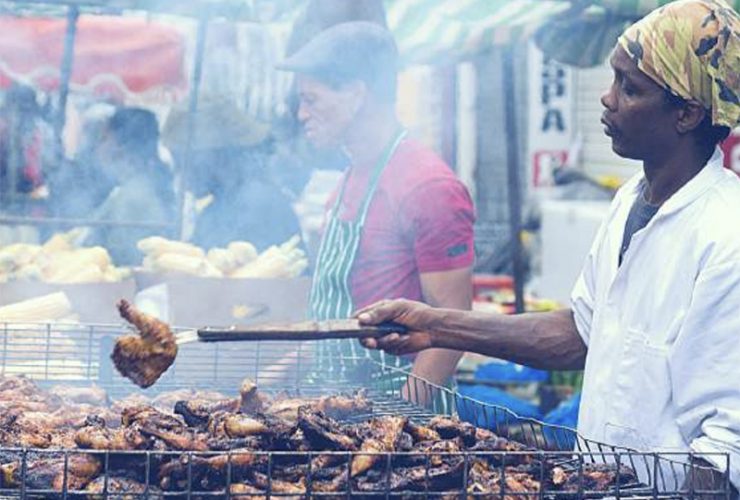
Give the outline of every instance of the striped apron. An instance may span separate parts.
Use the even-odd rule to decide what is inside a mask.
[[[349,221],[342,220],[339,215],[348,177],[344,179],[337,198],[329,214],[319,251],[313,279],[309,305],[311,319],[318,320],[349,318],[353,313],[355,307],[350,288],[350,276],[358,251],[363,229],[380,177],[405,135],[406,131],[400,131],[387,147],[371,173],[369,185],[359,210],[354,219]],[[321,341],[318,347],[318,358],[319,370],[326,375],[337,376],[351,375],[348,369],[359,365],[361,359],[370,357],[395,367],[410,368],[411,362],[406,359],[386,354],[381,351],[370,351],[363,348],[355,339]]]

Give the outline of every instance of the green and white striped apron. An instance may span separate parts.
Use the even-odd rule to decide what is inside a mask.
[[[385,150],[371,173],[370,182],[359,210],[354,219],[347,221],[341,219],[339,213],[346,187],[348,176],[345,177],[337,198],[329,214],[319,251],[313,279],[309,305],[311,318],[315,320],[338,319],[351,317],[355,309],[350,287],[351,272],[357,256],[364,225],[382,173],[407,133],[401,130],[394,138]],[[328,340],[319,343],[318,354],[319,369],[326,374],[346,376],[350,367],[358,365],[359,360],[368,356],[379,360],[391,366],[409,368],[411,364],[408,360],[378,351],[367,351],[355,340]]]

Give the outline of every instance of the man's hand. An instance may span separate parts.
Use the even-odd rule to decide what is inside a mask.
[[[398,300],[384,300],[359,310],[355,315],[362,324],[371,325],[392,321],[407,327],[409,331],[405,334],[394,333],[378,338],[369,338],[360,340],[365,348],[383,350],[394,355],[404,355],[435,347],[433,327],[436,317],[433,308],[422,303],[402,299]]]

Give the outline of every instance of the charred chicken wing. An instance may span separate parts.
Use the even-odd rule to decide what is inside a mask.
[[[122,300],[117,304],[121,316],[135,327],[138,335],[124,335],[117,339],[111,357],[118,371],[137,385],[144,388],[153,385],[175,360],[178,350],[175,337],[167,324],[153,317],[136,310],[127,300]]]

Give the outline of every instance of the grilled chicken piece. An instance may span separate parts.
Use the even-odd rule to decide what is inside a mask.
[[[142,406],[154,406],[151,400],[142,394],[137,393],[133,393],[121,399],[113,401],[110,407],[112,411],[116,413],[120,416],[127,408]]]
[[[414,441],[414,442],[427,441],[437,441],[441,439],[441,437],[438,432],[426,426],[416,424],[410,420],[406,420],[404,431],[411,435]]]
[[[105,476],[101,476],[88,484],[85,490],[88,500],[102,500],[105,498],[114,498],[118,500],[138,500],[142,498],[155,499],[159,499],[163,498],[162,492],[155,485],[149,485],[148,490],[146,485],[136,480],[124,477],[109,476],[106,483]]]
[[[494,495],[501,500],[534,500],[540,497],[539,492],[541,487],[540,482],[535,479],[530,472],[514,467],[507,467],[504,472],[505,479],[504,484],[504,495],[501,496],[502,487],[501,478],[501,472],[499,468],[491,468],[487,462],[480,460],[476,460],[471,465],[468,475],[468,493],[487,498]]]
[[[265,491],[246,483],[233,483],[229,486],[231,498],[241,500],[266,500],[267,498]]]
[[[364,440],[360,447],[360,451],[370,453],[366,455],[357,455],[353,458],[351,466],[351,477],[355,477],[365,472],[370,469],[384,457],[378,454],[379,453],[396,451],[402,432],[407,421],[406,417],[390,416],[383,416],[371,420],[368,426],[372,435]]]
[[[265,408],[270,402],[268,398],[257,390],[257,386],[251,379],[244,379],[239,389],[240,395],[240,412],[249,414],[254,413],[260,413],[264,412]]]
[[[149,404],[159,409],[170,410],[180,401],[194,401],[215,402],[228,400],[228,396],[220,392],[214,391],[205,391],[190,389],[182,389],[163,392],[152,399]]]
[[[265,490],[270,486],[272,493],[287,495],[291,494],[302,495],[306,493],[305,477],[297,482],[289,482],[273,478],[270,480],[267,475],[257,472],[251,474],[253,484],[259,488]]]
[[[208,436],[193,429],[189,429],[179,417],[158,410],[150,406],[139,406],[125,409],[122,414],[122,423],[125,427],[136,426],[141,434],[162,440],[169,449],[181,451],[208,451],[207,442]]]
[[[365,396],[364,392],[360,391],[356,395],[352,397],[340,395],[330,396],[324,396],[316,398],[289,398],[277,399],[266,406],[265,413],[275,415],[289,421],[296,421],[298,418],[298,410],[302,407],[309,407],[313,410],[318,411],[330,418],[335,419],[345,419],[351,416],[370,413],[372,409],[372,405]]]
[[[94,456],[87,454],[70,454],[67,459],[67,465],[65,474],[65,459],[56,457],[32,458],[27,460],[25,476],[23,476],[20,461],[2,465],[4,487],[16,488],[21,486],[21,481],[25,477],[25,488],[35,490],[52,490],[62,492],[65,486],[65,475],[67,491],[74,491],[83,489],[94,477],[100,473],[101,467],[100,461]]]
[[[358,449],[358,444],[356,439],[346,434],[343,428],[335,421],[327,417],[321,413],[309,407],[301,407],[298,411],[298,425],[307,440],[313,445],[313,449],[318,450],[334,450],[349,451]]]
[[[355,480],[355,487],[362,492],[371,492],[375,493],[387,491],[417,491],[442,492],[452,489],[461,489],[463,483],[464,459],[459,456],[445,457],[439,466],[419,466],[407,468],[399,467],[373,469]]]
[[[301,399],[284,399],[273,402],[265,409],[265,413],[270,414],[291,422],[298,422],[299,410],[302,407],[310,407],[312,402],[311,400]]]
[[[464,450],[460,439],[452,440],[426,441],[415,443],[408,454],[395,456],[393,462],[394,466],[407,467],[411,467],[424,466],[428,463],[430,467],[439,467],[449,458],[450,454],[458,454]]]
[[[372,406],[366,396],[365,391],[359,391],[355,396],[351,397],[340,395],[323,396],[319,398],[315,405],[315,409],[323,413],[330,418],[342,420],[348,417],[360,414],[368,413],[372,410]]]
[[[469,423],[458,419],[444,416],[437,416],[430,419],[429,427],[440,435],[442,439],[450,439],[458,437],[462,438],[466,446],[473,446],[476,441],[476,427]]]
[[[212,451],[227,451],[239,449],[262,450],[269,449],[265,445],[265,440],[259,436],[248,436],[250,437],[238,438],[216,437],[207,437],[207,443],[208,449]]]
[[[231,438],[245,437],[264,434],[270,432],[270,428],[265,422],[249,416],[241,414],[222,414],[219,424],[209,424],[209,428],[219,427],[220,432]]]
[[[265,500],[268,498],[265,490],[247,483],[238,483],[230,485],[230,497],[234,499],[243,500]],[[288,483],[281,481],[272,480],[272,493],[280,493],[280,499],[293,500],[297,500],[306,498],[305,493],[305,486]],[[319,490],[315,489],[312,491],[339,491],[337,490]],[[294,492],[295,496],[290,495]]]
[[[107,450],[131,450],[148,449],[152,441],[140,432],[140,425],[137,423],[125,427],[114,429],[107,428],[105,422],[102,418],[95,416],[89,416],[85,426],[76,431],[74,437],[74,441],[78,447],[84,449]]]
[[[144,388],[153,385],[175,360],[178,350],[175,337],[167,324],[153,317],[136,310],[127,300],[122,300],[117,304],[121,317],[136,327],[138,335],[127,335],[119,337],[116,341],[111,357],[118,371],[137,385]]]
[[[45,396],[44,391],[32,380],[22,375],[18,376],[5,376],[0,381],[0,400],[10,400],[27,399],[34,396]]]
[[[56,449],[72,449],[76,448],[76,443],[74,438],[76,431],[73,429],[62,429],[55,432],[51,433],[51,442],[49,448]]]
[[[211,401],[200,399],[185,400],[177,401],[174,406],[174,412],[182,416],[188,426],[203,426],[208,424],[210,418],[218,412],[227,412],[234,413],[238,411],[240,407],[240,400],[236,399],[226,399],[215,401]]]
[[[484,456],[493,465],[524,465],[534,463],[537,457],[536,449],[535,450],[515,441],[500,437],[495,437],[491,439],[481,440],[467,449],[472,452],[510,452],[505,454],[496,453]],[[533,453],[523,453],[529,451]]]
[[[159,428],[165,430],[176,430],[185,429],[185,423],[175,415],[163,412],[147,405],[124,408],[121,417],[122,425],[129,426],[135,423],[146,425],[151,428]]]
[[[582,475],[582,489],[585,491],[607,491],[614,488],[618,484],[621,486],[638,484],[638,480],[634,471],[628,467],[622,465],[618,471],[616,465],[608,464],[584,464]],[[552,483],[556,488],[571,492],[579,491],[579,481],[581,481],[578,469],[566,470],[562,467],[553,467],[550,478]]]
[[[258,456],[251,450],[241,450],[237,449],[228,454],[201,456],[196,455],[192,456],[192,464],[188,465],[190,460],[189,455],[184,455],[161,466],[159,472],[160,485],[163,490],[172,491],[182,491],[188,489],[188,471],[190,467],[193,489],[211,474],[222,478],[231,464],[232,481],[238,481],[238,477],[243,477],[244,473],[258,461]]]
[[[156,438],[164,442],[168,449],[180,451],[208,451],[208,436],[203,433],[196,432],[189,430],[169,430],[142,425],[141,430],[142,434]]]

